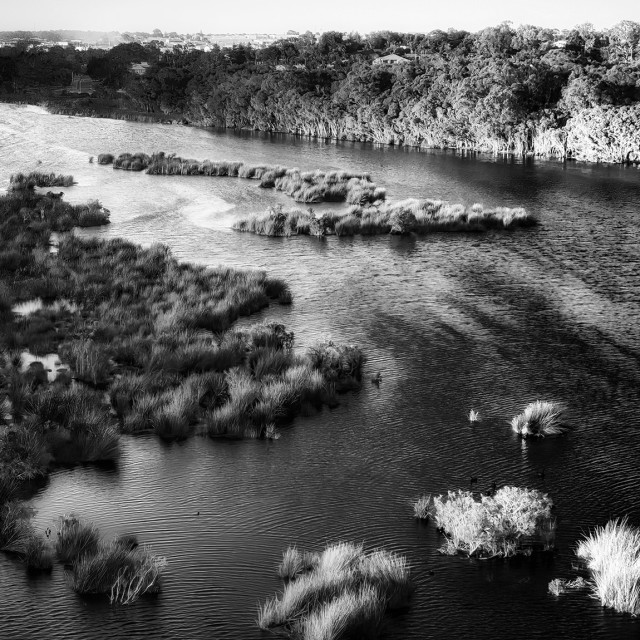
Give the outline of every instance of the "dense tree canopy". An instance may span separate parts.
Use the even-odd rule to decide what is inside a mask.
[[[120,45],[107,52],[91,51],[80,54],[64,49],[41,52],[6,50],[0,51],[0,81],[5,92],[16,90],[16,84],[55,84],[83,65],[91,76],[102,81],[102,97],[119,88],[122,104],[130,109],[182,115],[194,123],[403,144],[562,155],[575,151],[566,144],[592,125],[625,121],[614,129],[621,137],[639,126],[632,107],[640,102],[640,24],[625,21],[606,31],[596,31],[589,23],[564,32],[526,25],[515,28],[507,22],[474,34],[456,30],[407,35],[388,31],[363,36],[336,32],[288,36],[260,50],[246,44],[203,52],[180,46],[162,55],[156,47],[132,43]],[[375,58],[394,52],[408,57],[408,63],[388,68],[374,65]],[[151,65],[143,77],[128,73],[130,63],[145,60]],[[576,143],[575,149],[591,147]]]

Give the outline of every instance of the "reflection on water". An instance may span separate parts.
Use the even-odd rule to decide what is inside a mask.
[[[73,174],[79,185],[64,190],[73,203],[98,198],[112,211],[112,225],[79,233],[106,238],[121,236],[140,243],[165,242],[179,258],[206,264],[265,269],[290,283],[295,299],[292,307],[268,309],[251,320],[278,319],[294,330],[299,349],[324,336],[360,343],[369,357],[363,390],[345,397],[339,408],[296,420],[277,442],[214,442],[198,439],[168,446],[153,438],[125,438],[118,468],[103,471],[90,466],[57,471],[34,499],[37,527],[46,528],[61,513],[75,512],[93,520],[106,534],[133,533],[170,561],[164,589],[158,600],[119,609],[81,600],[69,592],[61,569],[41,580],[31,580],[5,557],[0,557],[3,639],[52,635],[62,638],[262,638],[254,623],[256,603],[280,587],[273,570],[288,543],[314,549],[336,540],[362,541],[407,553],[418,585],[411,611],[391,620],[386,638],[528,638],[550,632],[562,638],[636,638],[638,621],[605,611],[583,593],[551,598],[546,585],[554,577],[571,577],[574,544],[588,528],[626,514],[640,525],[638,442],[640,371],[640,239],[637,203],[640,174],[637,169],[469,156],[278,136],[51,116],[37,110],[0,104],[0,181],[14,171],[41,169]],[[374,237],[269,239],[229,231],[236,217],[292,200],[243,179],[145,176],[88,163],[88,156],[111,152],[159,150],[191,157],[370,172],[391,198],[428,197],[488,205],[524,206],[540,218],[542,226],[508,233],[438,234],[423,238]],[[488,489],[492,482],[538,488],[552,493],[558,512],[558,553],[549,559],[494,563],[439,556],[438,532],[413,520],[410,503],[417,495],[468,487],[470,477],[478,477],[478,489]],[[567,438],[522,444],[509,428],[509,420],[534,399],[564,402],[574,432]],[[470,424],[467,413],[474,408],[483,421]],[[378,387],[368,380],[379,370],[383,377]]]

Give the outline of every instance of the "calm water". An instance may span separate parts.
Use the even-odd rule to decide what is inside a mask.
[[[549,637],[637,638],[640,622],[603,609],[583,592],[555,598],[547,594],[548,580],[572,576],[573,548],[587,528],[627,514],[639,525],[640,426],[640,173],[637,169],[471,157],[263,135],[53,116],[35,108],[0,105],[0,187],[6,186],[10,172],[39,169],[73,174],[79,185],[65,190],[69,201],[101,200],[112,212],[111,226],[85,234],[169,244],[177,257],[205,264],[264,269],[290,282],[295,298],[292,308],[268,310],[254,319],[280,319],[295,331],[300,348],[323,336],[356,342],[368,353],[367,377],[380,369],[383,379],[379,388],[366,381],[361,391],[344,397],[341,407],[295,421],[277,442],[226,442],[193,439],[181,445],[165,445],[153,437],[123,438],[123,456],[115,469],[86,467],[57,471],[32,501],[39,529],[51,526],[59,514],[74,512],[96,523],[105,534],[134,533],[170,562],[160,598],[120,608],[80,599],[70,590],[59,566],[50,577],[33,579],[6,557],[0,556],[0,638],[116,638],[257,639],[265,637],[255,626],[256,604],[280,588],[273,571],[286,545],[319,548],[329,541],[354,540],[401,551],[409,557],[418,586],[410,612],[391,619],[385,637],[392,639]],[[286,196],[259,189],[255,182],[223,178],[164,178],[122,172],[88,163],[88,156],[137,150],[174,152],[188,157],[278,163],[307,170],[339,168],[370,172],[391,198],[432,197],[473,204],[524,206],[540,218],[541,227],[508,233],[434,235],[428,238],[270,239],[230,231],[234,218],[274,203],[292,204]],[[472,475],[482,490],[495,482],[543,489],[553,495],[559,517],[557,555],[551,559],[487,562],[438,555],[441,539],[431,526],[413,521],[410,502],[420,494],[468,487]],[[565,439],[523,443],[511,433],[508,421],[529,402],[539,398],[565,402],[574,431]],[[479,411],[483,421],[472,426],[465,417],[471,407]]]

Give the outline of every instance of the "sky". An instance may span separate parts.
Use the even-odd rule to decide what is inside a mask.
[[[457,28],[474,32],[510,20],[514,25],[529,24],[564,29],[590,21],[596,28],[608,28],[624,19],[640,22],[640,0],[337,0],[204,0],[188,0],[185,4],[155,0],[8,0],[0,15],[0,30],[40,30],[71,29],[105,31],[151,31],[155,28],[182,33],[284,33],[288,30],[320,32],[332,30],[365,34],[386,29],[403,32],[428,32],[435,29]]]

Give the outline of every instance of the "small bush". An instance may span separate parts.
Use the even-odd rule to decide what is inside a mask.
[[[481,496],[480,500],[476,500],[472,492],[462,491],[454,492],[450,491],[446,497],[438,496],[433,499],[433,516],[436,524],[449,538],[442,551],[446,553],[461,553],[486,557],[508,557],[518,554],[528,554],[535,548],[552,549],[555,524],[551,511],[553,504],[549,496],[538,491],[507,486],[500,489],[492,496]]]

